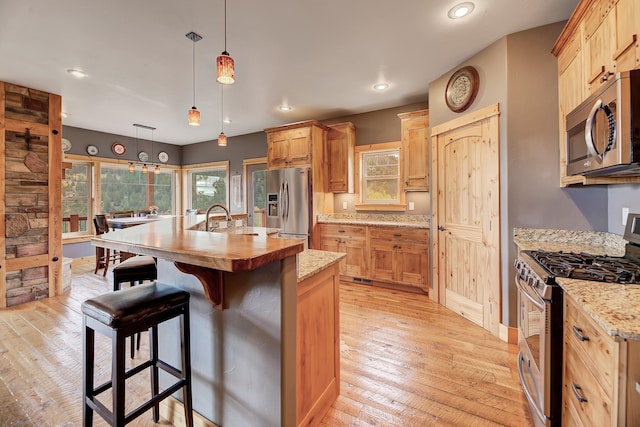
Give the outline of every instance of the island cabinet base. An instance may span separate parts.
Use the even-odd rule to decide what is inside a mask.
[[[296,371],[296,426],[317,426],[339,394],[340,386],[340,353],[339,308],[339,266],[337,263],[304,280],[298,284],[297,318]]]

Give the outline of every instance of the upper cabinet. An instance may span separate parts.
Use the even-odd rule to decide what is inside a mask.
[[[328,148],[329,169],[328,174],[328,191],[335,193],[354,192],[354,160],[355,138],[355,127],[351,122],[329,125],[327,142]]]
[[[401,121],[402,154],[403,164],[403,191],[429,191],[429,147],[428,142],[429,110],[421,110],[419,111],[397,114]]]
[[[640,2],[636,0],[582,0],[578,4],[551,52],[558,57],[559,133],[560,170],[561,186],[567,186],[575,184],[606,184],[632,182],[640,182],[639,177],[585,177],[581,175],[566,175],[566,138],[565,119],[569,113],[618,72],[640,68],[640,50],[638,36],[640,32]]]

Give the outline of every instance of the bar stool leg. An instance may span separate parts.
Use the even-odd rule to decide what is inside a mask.
[[[193,427],[192,395],[191,390],[191,363],[190,340],[190,329],[189,306],[185,305],[183,310],[182,323],[182,333],[183,341],[181,345],[182,367],[182,372],[186,382],[186,387],[183,387],[183,403],[185,411],[185,421],[187,427]]]
[[[86,326],[86,317],[83,320],[83,345],[84,353],[83,376],[83,423],[84,427],[92,427],[93,416],[93,412],[92,408],[88,406],[87,401],[89,398],[93,399],[93,395],[94,363],[94,352],[95,334],[94,330]]]
[[[159,370],[157,365],[158,359],[158,328],[156,324],[150,328],[149,338],[150,356],[152,362],[150,375],[152,392],[152,396],[155,396],[159,394]],[[156,424],[159,420],[159,403],[156,403],[153,407],[153,419]],[[133,348],[133,341],[132,343],[132,350]]]
[[[126,336],[115,329],[112,333],[112,395],[113,427],[125,426],[125,403],[126,399],[125,394],[125,363],[126,341]]]

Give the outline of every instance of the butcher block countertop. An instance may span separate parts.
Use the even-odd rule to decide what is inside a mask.
[[[145,255],[181,263],[205,267],[228,272],[248,271],[302,252],[305,246],[299,240],[231,233],[204,232],[190,229],[204,220],[204,215],[164,218],[151,223],[114,231],[92,238],[92,245]]]
[[[555,279],[563,289],[565,296],[571,298],[602,327],[607,334],[617,339],[640,340],[640,285],[626,285],[562,278]],[[621,236],[610,233],[556,230],[521,229],[515,228],[514,233],[514,241],[520,250],[539,250],[574,252],[584,252],[596,255],[623,256],[626,242]]]
[[[318,215],[317,219],[319,223],[354,225],[366,225],[389,226],[419,228],[430,228],[430,215],[407,215],[385,214],[340,213]]]

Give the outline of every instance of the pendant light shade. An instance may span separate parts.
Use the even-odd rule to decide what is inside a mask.
[[[188,124],[191,126],[199,126],[200,124],[200,113],[194,105],[188,112]]]
[[[234,60],[230,57],[228,52],[224,51],[221,55],[217,57],[217,82],[224,84],[233,84],[235,81]]]
[[[195,99],[196,90],[195,77],[195,48],[196,42],[201,41],[202,37],[194,32],[190,32],[185,36],[191,40],[192,40],[193,53],[192,58],[193,89],[193,106],[188,112],[188,124],[191,126],[200,126],[200,113],[197,109]]]
[[[156,165],[154,169],[154,173],[157,175],[160,174],[161,171],[159,165]]]
[[[143,164],[142,169],[142,173],[146,173],[144,174],[148,173],[148,166],[145,164]]]
[[[134,163],[130,162],[128,166],[128,171],[131,172],[135,172],[135,167]]]
[[[234,61],[227,50],[227,42],[226,19],[227,11],[226,0],[224,2],[224,22],[225,44],[224,50],[221,55],[217,57],[216,64],[217,81],[222,84],[233,84],[235,81],[235,76]]]
[[[227,145],[227,136],[222,131],[218,137],[218,146],[222,147],[226,147]]]

